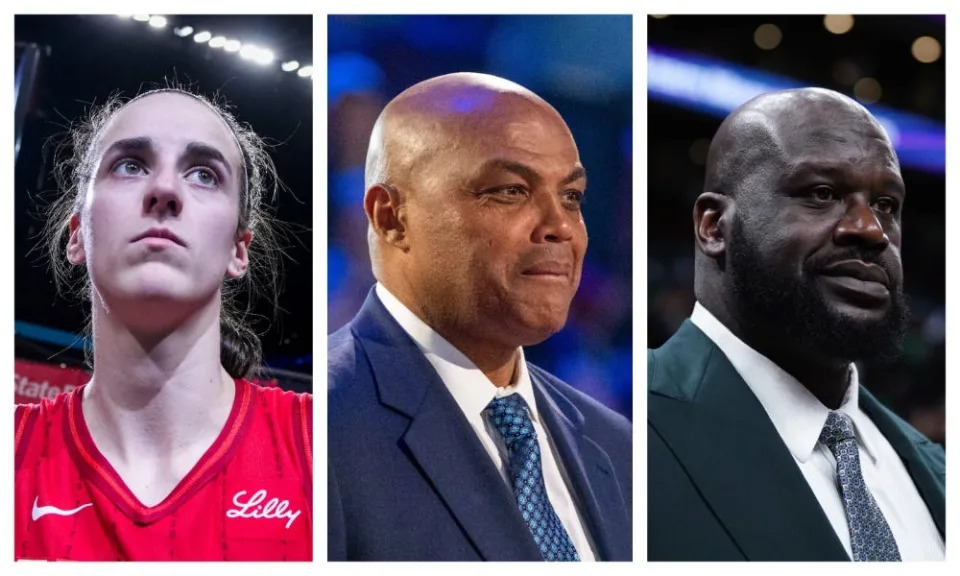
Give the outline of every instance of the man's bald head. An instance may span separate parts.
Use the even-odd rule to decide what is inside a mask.
[[[365,171],[365,188],[378,183],[389,183],[398,179],[406,180],[410,172],[419,168],[440,150],[459,145],[462,138],[471,134],[477,123],[496,123],[499,117],[526,108],[551,114],[562,122],[558,113],[544,100],[519,84],[492,75],[477,73],[452,73],[423,81],[402,92],[386,105],[375,124],[368,149]]]
[[[852,99],[835,91],[818,88],[801,88],[767,93],[753,98],[733,111],[723,122],[711,142],[707,158],[704,191],[734,196],[742,189],[751,189],[754,180],[768,170],[783,169],[792,155],[792,136],[799,133],[809,134],[810,126],[822,126],[829,129],[835,119],[853,117],[873,129],[889,143],[886,132],[868,110]],[[813,137],[836,138],[828,130],[822,134],[812,133]]]

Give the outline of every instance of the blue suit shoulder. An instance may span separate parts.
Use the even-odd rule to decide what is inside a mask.
[[[612,434],[623,437],[629,440],[632,434],[632,423],[627,418],[541,368],[528,362],[527,366],[530,373],[541,381],[547,389],[548,394],[554,397],[558,394],[577,408],[584,415],[584,424],[588,433],[599,428],[605,434]]]
[[[349,381],[356,371],[356,340],[352,332],[350,323],[328,336],[328,391],[333,391],[344,383]]]

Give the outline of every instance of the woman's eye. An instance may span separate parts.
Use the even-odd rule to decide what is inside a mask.
[[[219,185],[219,180],[214,172],[207,168],[198,168],[188,173],[188,180],[205,187],[215,187]]]
[[[143,167],[138,161],[130,159],[123,159],[115,164],[112,172],[117,175],[122,176],[134,176],[143,173]]]

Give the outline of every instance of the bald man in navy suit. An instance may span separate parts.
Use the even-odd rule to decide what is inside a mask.
[[[357,316],[329,339],[329,560],[631,560],[632,523],[631,424],[619,415],[525,360],[523,347],[539,343],[562,328],[579,282],[588,239],[580,208],[586,186],[586,174],[571,133],[557,111],[534,93],[507,80],[482,74],[458,73],[426,80],[404,91],[387,105],[374,127],[367,158],[364,206],[369,223],[368,239],[376,284]]]

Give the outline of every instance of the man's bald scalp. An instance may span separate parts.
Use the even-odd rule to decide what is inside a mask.
[[[401,93],[387,104],[375,123],[368,150],[365,168],[365,188],[380,183],[390,183],[398,178],[403,179],[423,161],[433,156],[439,148],[449,149],[457,143],[449,137],[472,121],[489,121],[499,113],[498,106],[505,98],[517,98],[547,109],[560,118],[559,114],[548,103],[531,91],[516,83],[491,75],[476,73],[453,73],[429,79],[414,85]]]
[[[741,190],[750,188],[751,176],[761,173],[756,167],[767,161],[772,169],[783,164],[787,161],[783,135],[789,131],[804,125],[814,117],[822,121],[834,115],[859,115],[887,138],[882,126],[862,105],[850,98],[835,91],[819,88],[802,88],[767,93],[753,98],[733,111],[722,123],[711,143],[707,157],[704,191],[734,196]]]

